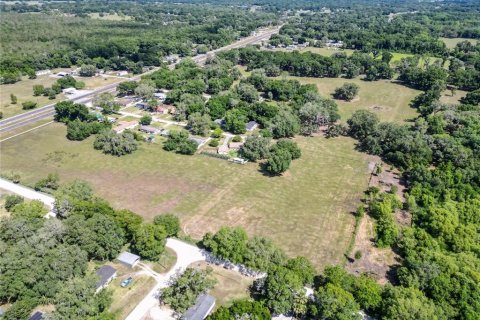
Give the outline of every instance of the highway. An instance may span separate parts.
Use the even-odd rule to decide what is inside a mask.
[[[51,118],[54,114],[54,108],[55,104],[50,104],[21,114],[10,117],[0,121],[0,133],[4,133],[27,126],[44,119]],[[231,44],[215,50],[199,55],[192,57],[192,59],[199,65],[204,65],[208,57],[210,57],[221,51],[244,47],[265,40],[269,39],[271,35],[278,33],[280,26],[273,29],[261,30],[255,35],[241,39]],[[114,92],[118,84],[127,80],[140,80],[143,75],[150,73],[158,69],[157,67],[140,75],[138,75],[129,79],[125,79],[96,89],[82,95],[81,95],[69,100],[79,103],[85,103],[90,101],[97,94],[105,92]]]

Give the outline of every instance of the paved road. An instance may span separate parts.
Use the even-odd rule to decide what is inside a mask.
[[[0,133],[6,132],[23,127],[43,119],[51,117],[54,113],[54,103],[46,106],[5,119],[0,121]],[[243,47],[268,39],[273,34],[278,33],[280,27],[275,27],[277,28],[260,31],[256,35],[245,38],[226,46],[192,58],[198,65],[204,65],[208,57],[214,55],[218,52]],[[85,101],[89,101],[94,95],[104,92],[115,91],[117,85],[125,80],[140,80],[143,75],[150,73],[158,69],[157,67],[145,73],[128,79],[126,78],[117,82],[99,88],[74,98],[71,100],[80,103],[85,103]]]
[[[141,320],[149,310],[159,304],[158,293],[159,289],[168,287],[170,278],[178,272],[182,272],[191,264],[198,261],[204,261],[205,257],[200,249],[197,247],[176,239],[168,238],[166,246],[171,249],[174,250],[177,256],[177,260],[175,264],[169,272],[163,275],[154,276],[158,283],[155,286],[135,308],[127,317],[126,320]]]
[[[38,200],[45,204],[46,206],[50,208],[50,212],[47,215],[48,217],[56,215],[52,211],[54,207],[55,200],[52,196],[42,193],[21,185],[13,183],[7,180],[0,178],[0,188],[11,192],[19,195],[25,198],[33,200]]]

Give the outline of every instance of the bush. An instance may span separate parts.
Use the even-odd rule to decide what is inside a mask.
[[[232,138],[232,142],[242,142],[242,137],[238,135],[237,135]]]
[[[25,110],[29,110],[33,109],[37,107],[37,103],[32,101],[27,101],[22,103],[22,109]]]
[[[339,99],[349,101],[353,100],[356,95],[357,95],[359,90],[359,86],[357,84],[353,83],[345,83],[344,85],[336,89],[333,95],[336,99]]]
[[[55,174],[50,174],[44,179],[39,180],[36,184],[35,183],[34,189],[38,191],[41,191],[45,189],[53,190],[57,190],[59,187],[59,178],[58,174],[54,173]]]
[[[214,138],[218,138],[217,139],[222,137],[223,133],[223,130],[220,128],[215,128],[212,134],[213,139]]]
[[[4,207],[9,213],[12,210],[15,205],[20,204],[24,202],[24,198],[20,196],[16,195],[8,195],[7,197],[6,195]]]
[[[183,131],[171,131],[169,135],[168,139],[163,145],[163,149],[167,151],[175,151],[180,154],[193,155],[196,151],[199,145],[193,140],[189,140],[188,132],[181,130]]]
[[[217,139],[212,139],[211,141],[210,139],[209,146],[214,147],[218,147],[219,143],[219,140]]]
[[[357,250],[354,255],[354,256],[356,260],[361,259],[362,255],[362,252],[359,250]]]
[[[152,121],[152,119],[151,115],[145,115],[140,118],[139,123],[142,125],[150,125]]]

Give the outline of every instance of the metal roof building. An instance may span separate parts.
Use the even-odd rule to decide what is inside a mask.
[[[122,252],[117,258],[118,261],[132,268],[140,261],[140,257],[137,255],[127,252]]]
[[[209,314],[213,309],[215,305],[215,299],[213,296],[206,294],[201,294],[197,299],[195,305],[188,309],[181,319],[186,320],[204,320]]]

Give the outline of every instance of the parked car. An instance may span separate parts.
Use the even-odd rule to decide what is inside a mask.
[[[128,286],[133,282],[133,278],[132,277],[128,277],[128,278],[122,281],[120,285],[123,289],[124,288]]]

